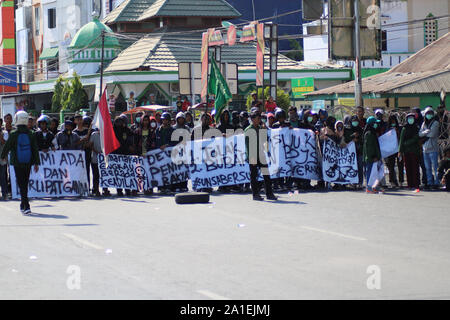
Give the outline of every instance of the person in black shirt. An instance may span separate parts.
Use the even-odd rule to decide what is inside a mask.
[[[49,117],[45,115],[41,115],[38,119],[37,121],[38,125],[38,129],[35,134],[38,146],[38,150],[41,151],[48,152],[51,148],[51,150],[55,150],[55,148],[53,144],[53,141],[55,137],[52,132],[48,131],[48,126],[50,122],[50,118]]]

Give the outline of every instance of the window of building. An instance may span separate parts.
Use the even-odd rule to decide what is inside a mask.
[[[48,28],[51,29],[56,28],[56,8],[52,8],[48,9]]]
[[[437,40],[438,36],[438,22],[431,13],[427,16],[427,20],[424,21],[424,46],[426,46]]]
[[[35,7],[35,35],[37,35],[37,37],[40,33],[40,7]]]
[[[387,32],[386,30],[382,30],[381,35],[381,39],[382,51],[387,51]]]

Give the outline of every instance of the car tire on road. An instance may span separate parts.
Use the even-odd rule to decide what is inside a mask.
[[[178,204],[184,204],[203,203],[208,203],[210,198],[210,194],[205,192],[194,192],[192,193],[180,193],[175,196],[175,202]]]

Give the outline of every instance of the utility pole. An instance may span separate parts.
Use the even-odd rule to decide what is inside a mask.
[[[104,60],[104,48],[105,32],[103,29],[102,31],[101,37],[102,41],[101,59],[100,76],[100,95],[99,100],[100,102],[103,92],[103,78]]]
[[[354,35],[355,41],[355,64],[354,68],[355,76],[355,107],[363,106],[362,91],[361,65],[360,52],[360,11],[359,0],[354,0],[354,9],[355,31]]]

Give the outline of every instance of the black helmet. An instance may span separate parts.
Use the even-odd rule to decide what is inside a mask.
[[[286,113],[285,111],[281,109],[281,110],[276,111],[275,116],[277,120],[279,120],[281,116],[282,117],[286,119]]]
[[[82,118],[83,124],[85,124],[90,125],[92,122],[93,121],[91,117],[89,116],[85,116]]]
[[[247,119],[249,116],[249,115],[247,111],[243,111],[240,113],[240,117],[242,118],[246,117]]]
[[[161,119],[165,120],[169,120],[169,121],[171,120],[171,116],[169,112],[164,112],[163,114],[162,112]]]

